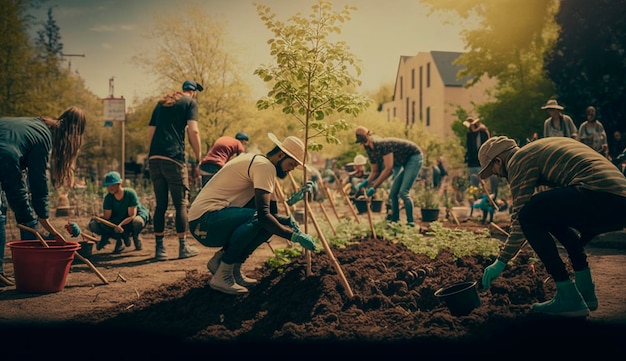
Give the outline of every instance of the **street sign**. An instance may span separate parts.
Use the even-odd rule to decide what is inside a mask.
[[[107,126],[107,122],[118,121],[125,121],[125,98],[103,98],[104,111],[103,112],[104,116],[105,126]]]

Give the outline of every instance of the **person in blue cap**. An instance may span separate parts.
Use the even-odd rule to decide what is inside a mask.
[[[249,139],[248,134],[239,131],[234,138],[229,136],[223,136],[218,138],[201,161],[200,166],[200,171],[202,178],[202,186],[204,186],[213,176],[218,171],[232,158],[245,152],[245,146]]]
[[[175,226],[179,244],[178,258],[182,259],[196,256],[200,253],[196,248],[186,243],[188,227],[187,203],[190,189],[185,148],[185,134],[187,134],[196,162],[201,158],[201,142],[198,124],[199,116],[198,104],[196,100],[197,94],[203,90],[203,86],[192,80],[185,80],[182,86],[182,92],[176,92],[167,94],[160,98],[152,113],[149,123],[148,134],[149,145],[148,164],[156,202],[153,218],[153,222],[155,237],[155,261],[165,261],[169,259],[164,243],[165,219],[170,196],[175,210]],[[197,166],[193,168],[193,178],[199,178],[200,174]]]
[[[96,250],[101,250],[108,244],[111,237],[116,239],[116,244],[113,254],[120,254],[127,247],[131,246],[130,236],[133,239],[135,250],[142,250],[142,245],[139,235],[148,222],[150,217],[148,209],[140,203],[136,191],[131,188],[126,188],[122,186],[122,179],[118,172],[113,171],[106,174],[103,185],[107,188],[108,193],[105,196],[103,202],[103,218],[116,225],[114,228],[101,223],[96,220],[91,220],[89,224],[89,229],[96,234],[101,235],[101,239],[96,246]]]

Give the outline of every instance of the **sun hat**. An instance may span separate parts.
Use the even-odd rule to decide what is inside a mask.
[[[114,171],[107,173],[105,176],[103,185],[106,187],[111,185],[120,183],[122,182],[121,177],[119,173],[115,171]]]
[[[194,81],[190,80],[187,80],[183,83],[182,88],[185,91],[196,91],[200,92],[203,91],[203,86]]]
[[[540,108],[543,109],[552,109],[563,110],[564,108],[564,107],[558,104],[557,100],[553,99],[551,99],[547,101],[545,105]]]
[[[354,165],[364,165],[368,162],[367,161],[366,157],[360,154],[358,154],[354,157],[353,164]]]
[[[367,142],[367,138],[366,136],[371,134],[369,130],[366,127],[362,126],[358,126],[355,131],[356,138],[356,142],[354,143],[365,143]]]
[[[480,148],[478,154],[479,161],[482,167],[478,174],[479,178],[484,179],[488,177],[492,174],[489,169],[489,167],[494,158],[503,153],[517,148],[517,144],[514,140],[504,136],[497,136],[488,139]]]
[[[243,132],[238,132],[235,136],[236,139],[241,140],[249,141],[249,138],[247,134]]]
[[[463,123],[464,125],[469,128],[471,124],[472,125],[473,125],[481,121],[479,120],[481,119],[469,116]]]
[[[278,139],[273,133],[268,133],[268,138],[274,142],[280,149],[290,157],[297,161],[301,167],[304,163],[304,154],[305,156],[304,143],[300,139],[294,136],[288,136],[281,143]]]

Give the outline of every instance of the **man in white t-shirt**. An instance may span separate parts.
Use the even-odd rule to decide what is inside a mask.
[[[190,234],[203,245],[209,247],[222,247],[209,261],[207,266],[213,275],[209,287],[228,294],[243,294],[248,292],[248,287],[253,286],[258,281],[241,274],[241,266],[256,248],[268,240],[273,234],[300,244],[308,250],[315,251],[315,243],[310,235],[302,233],[293,219],[279,216],[271,210],[272,197],[276,183],[276,177],[284,179],[290,171],[303,166],[305,151],[303,142],[296,137],[288,136],[281,143],[274,134],[268,132],[268,137],[277,145],[265,155],[248,153],[239,156],[226,163],[222,169],[207,183],[193,201],[188,213]],[[306,185],[286,202],[290,205],[303,199],[305,193],[310,191],[310,186]]]

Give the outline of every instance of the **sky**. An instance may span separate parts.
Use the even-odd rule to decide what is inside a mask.
[[[65,57],[65,65],[85,79],[86,85],[93,93],[102,98],[110,96],[109,82],[112,77],[113,96],[127,98],[127,105],[134,100],[161,94],[164,90],[158,88],[154,77],[132,63],[131,58],[148,45],[142,35],[154,22],[154,15],[170,12],[176,17],[176,8],[195,1],[185,0],[48,0],[39,11],[35,12],[36,18],[46,21],[48,8],[52,8],[54,18],[59,26],[64,54],[73,55]],[[362,62],[361,91],[375,91],[382,85],[394,83],[400,57],[416,55],[420,52],[439,51],[466,51],[460,35],[460,25],[453,25],[446,21],[450,15],[438,13],[428,14],[428,8],[417,0],[331,0],[335,10],[341,10],[345,4],[356,6],[350,21],[344,23],[339,39],[347,42],[352,53]],[[267,41],[272,35],[258,16],[254,3],[268,5],[281,21],[285,21],[297,12],[308,15],[315,0],[204,0],[199,3],[216,19],[226,25],[226,36],[240,55],[240,63],[248,72],[248,78],[256,98],[265,94],[265,84],[252,72],[261,65],[272,63]]]

